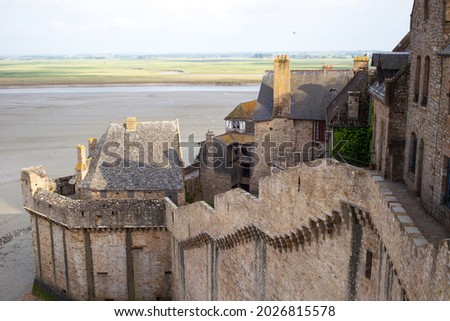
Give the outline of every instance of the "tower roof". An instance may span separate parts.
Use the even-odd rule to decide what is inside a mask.
[[[178,121],[159,121],[157,122],[137,122],[131,131],[127,124],[111,123],[106,132],[98,142],[92,155],[87,175],[81,184],[81,188],[92,190],[130,190],[141,191],[164,190],[178,190],[183,188],[182,165]]]

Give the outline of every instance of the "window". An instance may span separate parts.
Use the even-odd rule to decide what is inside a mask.
[[[450,207],[450,158],[446,158],[446,167],[447,165],[446,172],[446,178],[445,176],[446,181],[444,201],[445,207],[446,205],[449,209]]]
[[[429,18],[429,0],[424,0],[424,21],[428,20]]]
[[[426,107],[428,102],[429,89],[430,69],[430,58],[428,55],[425,60],[423,86],[423,91],[422,106]]]
[[[373,256],[371,251],[366,251],[366,256],[365,273],[365,277],[369,279],[371,278],[372,262],[372,256]]]
[[[106,198],[107,196],[107,191],[105,190],[101,190],[100,193],[100,198]]]
[[[315,124],[315,141],[325,141],[326,123],[325,121],[316,121]]]
[[[127,197],[130,198],[134,198],[134,190],[127,190]]]
[[[236,131],[241,133],[245,132],[245,121],[226,121],[226,129],[229,131]]]
[[[411,137],[411,145],[410,164],[410,173],[411,171],[414,175],[416,171],[416,167],[417,149],[417,138],[415,134],[413,133]]]
[[[416,62],[416,74],[414,86],[414,102],[418,102],[419,100],[420,81],[421,73],[421,58],[422,57],[418,56]]]

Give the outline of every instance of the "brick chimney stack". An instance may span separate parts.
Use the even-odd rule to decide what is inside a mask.
[[[367,56],[357,56],[353,59],[354,61],[354,71],[355,75],[358,71],[363,71],[367,72],[369,69],[369,57]]]
[[[273,118],[289,118],[291,113],[291,99],[290,76],[290,61],[288,55],[278,55],[274,62],[274,90],[273,95],[274,97]]]

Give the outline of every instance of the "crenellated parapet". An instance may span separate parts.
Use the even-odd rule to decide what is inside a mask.
[[[246,226],[237,230],[233,233],[214,238],[207,233],[202,233],[198,235],[180,243],[181,247],[185,249],[199,248],[213,242],[222,250],[231,249],[238,246],[258,239],[263,240],[270,246],[277,250],[281,253],[286,252],[298,251],[306,245],[311,245],[312,242],[316,242],[323,241],[327,238],[333,238],[334,234],[339,232],[342,227],[350,228],[348,212],[342,217],[338,211],[332,213],[324,213],[324,219],[310,220],[308,226],[300,226],[282,235],[272,235],[265,231],[253,225]],[[359,217],[365,217],[369,214],[365,213]],[[357,212],[363,212],[361,210],[353,212],[355,216]],[[356,215],[354,218],[357,219]]]
[[[100,199],[96,200],[71,198],[70,196],[61,195],[57,191],[62,188],[66,189],[67,182],[67,178],[53,180],[49,179],[42,167],[36,167],[28,169],[24,169],[21,174],[24,193],[28,196],[24,200],[24,206],[27,211],[38,216],[71,229],[91,229],[110,228],[114,229],[132,227],[164,227],[164,201],[157,199],[139,200],[125,199],[121,200],[107,199]]]
[[[275,254],[284,255],[276,260],[296,261],[295,257],[288,258],[291,252],[299,253],[298,261],[291,268],[312,277],[315,272],[305,272],[305,259],[315,252],[325,273],[342,273],[347,281],[335,285],[347,284],[340,299],[419,299],[434,300],[449,299],[448,289],[444,285],[449,276],[447,264],[450,255],[448,233],[434,234],[429,231],[439,227],[437,223],[418,216],[409,203],[406,207],[389,184],[371,172],[331,161],[325,162],[316,167],[304,165],[261,179],[258,198],[242,190],[236,189],[216,196],[213,209],[203,201],[178,208],[166,198],[166,215],[167,227],[173,234],[177,249],[173,258],[181,268],[180,280],[186,282],[192,272],[189,263],[206,249],[218,258],[212,264],[218,265],[218,275],[230,273],[230,264],[220,260],[225,257],[235,263],[247,260],[242,253],[249,255],[249,247],[255,247],[255,253],[264,252],[254,257],[265,267]],[[285,265],[273,273],[284,273]],[[281,274],[272,278],[284,279]],[[303,299],[295,296],[286,299]],[[256,264],[249,259],[249,266]],[[279,295],[271,299],[281,299]],[[259,278],[260,274],[256,273],[254,277]]]

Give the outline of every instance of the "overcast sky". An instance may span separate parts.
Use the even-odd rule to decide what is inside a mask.
[[[0,54],[49,54],[124,53],[263,52],[354,50],[391,50],[408,31],[413,0],[158,0],[0,0]]]

